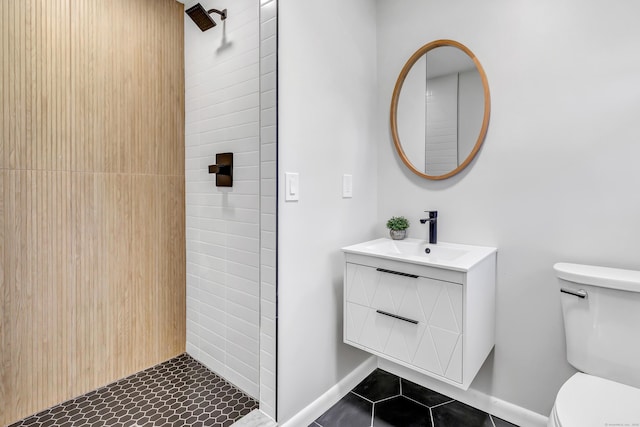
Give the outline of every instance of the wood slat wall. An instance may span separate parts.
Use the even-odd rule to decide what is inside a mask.
[[[183,6],[173,0],[0,0],[0,425],[7,425],[28,415],[158,363],[185,351],[185,280]]]

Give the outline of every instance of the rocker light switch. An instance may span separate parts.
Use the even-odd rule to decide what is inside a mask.
[[[353,196],[353,179],[352,175],[348,174],[344,174],[343,177],[343,186],[342,197],[345,198],[352,198]]]
[[[285,173],[285,201],[299,201],[299,173]]]

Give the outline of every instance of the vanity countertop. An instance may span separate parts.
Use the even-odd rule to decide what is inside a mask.
[[[424,240],[416,239],[393,240],[386,238],[381,238],[341,248],[344,253],[370,256],[451,270],[467,272],[484,259],[497,252],[497,248],[491,247],[466,245],[453,243],[439,242],[435,244],[430,244]]]

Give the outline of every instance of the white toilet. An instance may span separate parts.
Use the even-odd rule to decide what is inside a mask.
[[[559,279],[566,340],[568,362],[580,371],[567,380],[558,392],[549,420],[548,427],[573,427],[640,426],[640,271],[634,271],[557,262],[553,267]]]

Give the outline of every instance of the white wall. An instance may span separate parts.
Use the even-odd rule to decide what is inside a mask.
[[[187,352],[255,398],[259,397],[259,349],[260,193],[259,138],[260,134],[259,49],[258,1],[254,0],[238,0],[231,2],[203,1],[204,8],[228,9],[228,19],[222,23],[218,14],[211,15],[219,25],[203,33],[185,14],[186,161],[187,311]],[[234,183],[232,188],[215,187],[215,175],[208,174],[208,165],[215,164],[215,153],[234,152]],[[185,9],[197,2],[187,1]]]
[[[640,55],[636,54],[640,40],[640,3],[634,0],[611,2],[575,0],[563,1],[463,0],[452,2],[429,0],[378,0],[378,96],[379,186],[377,225],[392,215],[404,214],[412,220],[411,237],[426,238],[427,230],[416,221],[425,209],[439,210],[439,238],[443,241],[498,246],[497,321],[497,341],[494,355],[487,361],[471,387],[547,416],[558,388],[573,372],[565,359],[564,338],[557,285],[552,270],[553,262],[564,261],[640,269],[640,199],[638,195],[640,147]],[[455,39],[467,45],[478,57],[488,75],[493,109],[486,141],[475,161],[460,175],[442,182],[424,181],[407,170],[396,155],[389,135],[388,109],[394,82],[407,58],[421,45],[439,38]]]
[[[342,284],[343,258],[340,247],[370,238],[375,233],[374,227],[385,227],[376,221],[376,123],[375,3],[368,0],[339,1],[279,0],[279,114],[278,118],[279,194],[284,195],[284,172],[300,173],[300,201],[287,203],[280,196],[278,218],[278,422],[284,422],[339,381],[367,357],[365,353],[342,343]],[[344,173],[353,175],[353,199],[342,199],[342,177]]]

